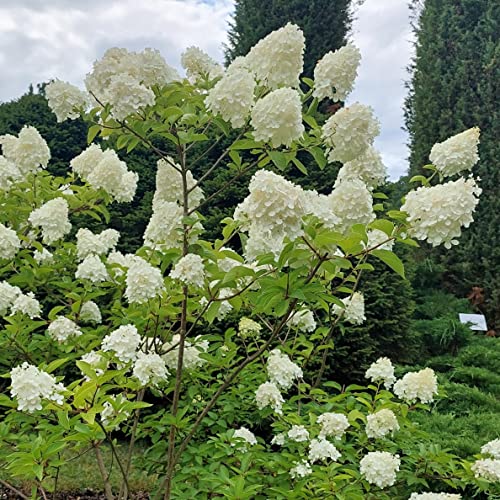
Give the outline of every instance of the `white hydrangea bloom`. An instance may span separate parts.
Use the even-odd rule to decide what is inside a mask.
[[[136,66],[139,71],[139,78],[142,83],[148,87],[156,85],[162,86],[166,84],[180,79],[178,72],[173,67],[169,66],[161,55],[160,50],[149,48],[145,48],[143,51],[134,55],[136,62]]]
[[[394,243],[394,240],[389,240],[389,236],[383,231],[378,229],[372,229],[367,232],[368,242],[366,246],[369,250],[371,248],[382,249],[392,251]]]
[[[101,260],[99,256],[95,255],[88,255],[78,266],[75,275],[76,279],[86,279],[94,283],[98,283],[110,280],[109,279],[109,275],[104,264]]]
[[[438,391],[437,379],[434,371],[430,368],[426,368],[417,372],[411,372],[404,375],[402,379],[398,380],[394,385],[393,392],[400,398],[411,403],[416,401],[417,399],[424,403],[429,403],[434,400],[434,396]]]
[[[251,431],[244,427],[235,430],[234,435],[233,433],[233,438],[238,438],[244,440],[247,444],[252,445],[253,445],[257,444],[257,440],[255,436]],[[236,443],[232,443],[233,447]],[[246,446],[245,448],[242,449],[246,449]]]
[[[341,226],[341,219],[334,213],[331,201],[330,196],[319,194],[313,190],[305,190],[304,193],[306,209],[306,212],[318,218],[319,220],[326,228],[334,230]]]
[[[426,492],[424,493],[414,493],[410,496],[409,500],[461,500],[462,496],[460,494],[440,493],[436,493]]]
[[[52,263],[54,258],[53,254],[44,247],[42,251],[36,250],[34,251],[33,256],[34,259],[39,265],[44,264],[48,264]]]
[[[302,120],[302,106],[300,96],[296,90],[289,88],[281,88],[273,91],[257,101],[251,112],[251,125],[254,131],[253,134],[256,141],[270,142],[272,147],[276,148],[282,145],[290,146],[293,141],[299,139],[303,134],[305,130]]]
[[[191,370],[200,366],[206,362],[203,358],[200,357],[200,354],[208,351],[209,345],[207,341],[196,339],[194,344],[186,340],[184,345],[183,368],[187,370]],[[177,369],[178,361],[180,336],[177,334],[173,336],[171,341],[164,344],[163,347],[164,354],[162,356],[168,368],[175,370]]]
[[[283,433],[279,433],[272,438],[271,443],[272,445],[283,446],[285,443],[285,434]]]
[[[21,242],[15,231],[11,229],[0,223],[0,258],[7,259],[13,259],[21,246]]]
[[[145,231],[144,236],[144,244],[149,247],[167,249],[176,248],[180,248],[182,244],[182,227],[183,209],[176,202],[160,201],[153,205],[153,212]]]
[[[181,62],[182,66],[186,71],[187,76],[191,81],[195,81],[203,77],[207,77],[213,79],[223,75],[223,68],[205,52],[196,46],[190,46],[181,55]]]
[[[119,360],[125,363],[135,360],[137,356],[137,352],[141,339],[140,335],[138,334],[137,329],[133,324],[121,325],[118,329],[105,336],[102,342],[102,350],[106,352],[112,351]]]
[[[394,375],[394,368],[392,364],[390,359],[386,357],[380,357],[376,362],[372,363],[366,372],[365,377],[369,379],[375,383],[381,383],[383,382],[386,388],[390,389],[396,380],[396,378]]]
[[[12,369],[10,375],[12,380],[11,395],[17,399],[18,407],[18,411],[26,411],[30,413],[42,409],[42,400],[47,399],[58,404],[63,404],[63,397],[61,392],[65,390],[64,386],[60,383],[56,383],[56,379],[49,374],[26,362]]]
[[[479,160],[478,149],[480,130],[477,126],[455,135],[440,143],[436,143],[432,148],[429,158],[441,174],[445,177],[451,176],[465,170],[470,170]]]
[[[5,315],[16,299],[22,293],[20,287],[10,285],[7,281],[0,281],[0,316]]]
[[[345,305],[345,309],[335,304],[331,311],[335,314],[341,317],[346,322],[356,325],[362,324],[366,319],[365,312],[364,297],[362,293],[358,292],[355,292],[350,296],[341,300]]]
[[[83,334],[77,324],[68,318],[64,317],[56,317],[56,319],[49,324],[47,331],[50,337],[59,342],[64,342],[71,337],[77,337]]]
[[[377,485],[380,488],[391,486],[396,482],[396,474],[399,470],[400,460],[398,455],[393,455],[388,452],[378,452],[370,452],[361,459],[360,464],[360,472],[369,483]]]
[[[293,441],[298,442],[304,442],[309,440],[309,433],[306,428],[302,425],[293,425],[287,434],[289,438]]]
[[[118,251],[112,251],[108,256],[106,261],[109,266],[111,266],[110,270],[113,276],[113,277],[117,278],[124,275],[125,273],[122,267],[128,269],[131,264],[136,260],[136,256],[132,254],[128,254],[124,255]]]
[[[8,191],[13,183],[22,179],[21,173],[15,164],[11,161],[4,157],[5,156],[0,155],[0,191]]]
[[[226,247],[221,247],[218,252],[225,256],[221,258],[219,257],[217,261],[217,265],[220,270],[226,273],[232,269],[237,266],[243,266],[242,260],[244,260],[240,257],[241,260],[238,260],[239,255],[237,258],[235,251],[230,248]]]
[[[105,427],[109,430],[118,430],[121,423],[127,420],[130,416],[130,411],[124,409],[124,405],[128,402],[125,396],[121,394],[116,396],[112,395],[108,401],[104,402],[103,409],[100,414],[101,421],[104,427]],[[116,418],[117,420],[116,424],[111,428],[111,424]]]
[[[385,183],[387,175],[387,170],[382,160],[380,153],[371,146],[369,146],[363,153],[352,160],[345,163],[338,173],[336,180],[335,186],[346,180],[357,179],[361,180],[367,187],[370,191]]]
[[[313,439],[310,443],[309,452],[308,457],[311,463],[315,463],[317,461],[322,461],[328,459],[335,461],[339,459],[341,455],[340,453],[334,445],[325,439]]]
[[[305,460],[301,461],[303,462],[295,462],[295,467],[293,467],[290,471],[290,476],[294,479],[306,477],[312,473],[312,469],[310,463]]]
[[[139,257],[134,257],[129,264],[126,279],[126,285],[125,296],[129,303],[136,303],[141,304],[160,295],[164,289],[164,282],[161,270],[153,266],[143,259]]]
[[[279,390],[275,384],[271,382],[265,382],[259,386],[256,392],[256,397],[257,407],[261,410],[267,406],[271,406],[277,414],[282,414],[282,407],[284,400]]]
[[[323,126],[323,139],[326,145],[331,148],[328,154],[328,161],[333,162],[338,161],[344,163],[351,161],[364,153],[373,143],[374,138],[380,133],[380,125],[377,119],[374,117],[372,108],[359,103],[355,103],[350,106],[341,109],[329,118]]]
[[[56,116],[58,122],[62,122],[68,119],[75,119],[80,116],[78,110],[81,108],[86,109],[90,103],[89,96],[75,86],[63,81],[57,79],[49,83],[45,88],[45,94],[50,108]]]
[[[481,453],[484,454],[489,455],[496,459],[500,459],[500,438],[497,438],[487,443],[481,447]]]
[[[500,459],[488,459],[476,460],[471,466],[471,470],[473,471],[476,478],[483,478],[489,481],[496,482],[500,481]]]
[[[40,207],[32,211],[27,220],[35,227],[41,227],[44,244],[50,244],[62,238],[70,232],[72,226],[69,220],[69,207],[67,202],[64,198],[58,197],[47,202]]]
[[[245,58],[244,64],[255,74],[258,81],[271,89],[275,89],[281,86],[295,87],[299,87],[299,77],[302,72],[303,66],[303,55],[305,48],[305,38],[300,28],[296,25],[289,23],[286,26],[274,31],[261,40],[253,47]]]
[[[79,317],[82,322],[99,324],[102,323],[102,316],[100,310],[98,306],[95,302],[90,300],[83,303],[80,310]]]
[[[199,255],[193,254],[187,254],[178,261],[170,272],[170,276],[172,279],[176,279],[180,281],[184,284],[201,288],[204,284],[205,278],[205,269],[203,264],[203,260]]]
[[[28,292],[30,293],[24,294],[20,293],[16,298],[12,304],[11,311],[12,315],[19,312],[28,316],[32,319],[37,317],[41,317],[41,305],[32,292]]]
[[[322,59],[318,61],[314,70],[314,90],[313,95],[320,100],[327,97],[331,98],[334,101],[344,101],[353,89],[354,81],[357,75],[357,70],[361,59],[361,55],[359,49],[350,43],[345,46],[335,51],[331,51],[324,55]]]
[[[243,338],[257,336],[259,335],[262,328],[260,324],[251,319],[246,317],[242,317],[239,322],[238,331],[239,335]]]
[[[376,218],[373,209],[373,199],[371,193],[363,182],[357,179],[351,179],[344,181],[337,185],[328,197],[331,209],[338,218],[339,222],[336,228],[339,231],[346,232],[355,224],[368,224]]]
[[[294,380],[302,378],[303,374],[302,369],[297,365],[291,361],[289,357],[278,349],[275,349],[270,352],[267,362],[267,371],[270,381],[275,384],[281,389],[286,390],[292,386]]]
[[[324,438],[332,436],[337,439],[341,439],[347,429],[350,425],[347,418],[344,414],[328,412],[319,416],[316,421],[321,427],[319,438],[324,439]]]
[[[407,194],[405,202],[401,207],[401,211],[407,212],[410,225],[409,234],[420,240],[427,240],[433,247],[444,243],[445,249],[458,244],[457,238],[461,235],[462,226],[467,228],[473,220],[472,215],[479,201],[478,197],[482,191],[477,185],[474,179],[459,178],[455,181],[428,187],[423,186]]]
[[[51,156],[50,151],[46,142],[35,127],[29,126],[24,126],[19,133],[17,137],[10,135],[6,135],[0,136],[0,144],[2,145],[3,155],[6,159],[15,164],[23,178],[29,173],[46,167]]]
[[[282,232],[278,232],[276,228],[275,230],[269,228],[264,230],[256,224],[253,224],[248,230],[248,238],[244,250],[244,254],[248,263],[253,263],[262,255],[270,253],[274,255],[277,260],[285,245],[285,239],[291,235]]]
[[[296,312],[290,319],[290,324],[296,327],[303,332],[311,332],[315,330],[316,326],[316,322],[314,318],[313,312],[307,309]]]
[[[148,353],[138,352],[137,357],[134,363],[133,376],[137,378],[143,386],[150,384],[156,386],[161,382],[167,380],[169,373],[165,364],[165,362],[157,353]]]
[[[117,120],[124,120],[129,116],[148,106],[152,106],[155,101],[155,95],[153,91],[140,83],[132,76],[125,74],[114,76],[107,89],[108,100],[112,105],[111,115]]]
[[[76,234],[77,242],[77,256],[79,260],[83,260],[88,256],[93,254],[98,255],[102,255],[107,253],[115,247],[120,237],[120,233],[113,229],[108,229],[103,231],[99,234],[95,234],[87,228],[80,228]]]
[[[205,100],[206,107],[213,113],[221,115],[224,120],[229,121],[234,128],[238,128],[243,127],[250,113],[251,108],[254,104],[254,97],[255,81],[252,74],[244,69],[234,69],[225,73],[225,76],[210,90]]]
[[[365,430],[368,437],[371,438],[381,438],[400,429],[396,415],[390,409],[383,409],[367,416],[367,422]]]
[[[173,202],[183,207],[183,180],[180,172],[181,166],[175,162],[173,158],[168,157],[165,159],[161,159],[157,162],[156,183],[156,189],[153,200],[153,210],[160,202]],[[187,189],[191,191],[188,194],[188,204],[190,208],[195,208],[200,204],[204,197],[203,191],[199,186],[195,186],[197,182],[189,169],[186,173],[186,183]]]
[[[82,361],[90,365],[95,371],[97,376],[102,375],[108,367],[109,363],[107,359],[100,353],[93,350],[80,357]]]
[[[97,165],[101,160],[104,154],[100,146],[96,144],[91,144],[81,153],[75,157],[70,161],[70,165],[72,169],[77,175],[83,179],[87,179]]]

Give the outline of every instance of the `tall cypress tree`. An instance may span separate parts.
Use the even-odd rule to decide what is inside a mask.
[[[486,314],[490,325],[500,327],[500,240],[499,236],[500,218],[500,204],[498,193],[500,179],[498,138],[500,134],[500,120],[497,102],[500,73],[500,53],[499,34],[500,4],[491,0],[426,0],[424,4],[414,0],[417,44],[409,95],[406,104],[406,122],[410,137],[410,176],[421,173],[420,167],[429,162],[428,157],[433,144],[473,126],[481,127],[480,162],[473,169],[474,174],[481,178],[480,185],[483,190],[474,223],[463,234],[459,246],[449,251],[427,250],[435,260],[444,265],[443,285],[460,296],[465,296],[474,285],[485,289],[485,303],[479,306]]]
[[[345,45],[352,21],[351,10],[351,0],[237,0],[232,24],[228,34],[229,42],[226,52],[226,61],[229,62],[238,56],[243,56],[247,54],[251,47],[268,34],[290,22],[296,24],[303,30],[306,40],[306,46],[304,70],[304,76],[312,77],[315,64],[327,52]]]

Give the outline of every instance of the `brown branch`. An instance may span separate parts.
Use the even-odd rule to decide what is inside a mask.
[[[21,498],[27,500],[31,499],[30,498],[24,494],[18,489],[6,481],[2,479],[0,479],[0,484],[1,484],[15,493]]]

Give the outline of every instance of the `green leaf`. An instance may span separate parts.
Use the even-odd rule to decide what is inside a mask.
[[[87,136],[87,143],[90,144],[98,134],[101,129],[100,125],[94,125],[89,128]]]
[[[323,170],[327,163],[327,160],[324,152],[322,148],[321,148],[317,146],[309,149],[308,152],[311,154],[321,170]]]
[[[398,256],[391,251],[382,249],[376,249],[369,253],[375,256],[387,265],[404,279],[405,277],[404,265]]]
[[[261,147],[261,143],[254,141],[256,140],[250,139],[242,139],[235,142],[231,145],[230,149],[235,150],[244,150],[248,149],[259,148]]]
[[[292,157],[292,161],[297,168],[304,174],[307,175],[308,173],[307,169],[301,161],[294,157],[293,159]]]
[[[279,151],[276,151],[272,150],[274,151],[269,151],[268,154],[271,158],[274,164],[281,170],[285,170],[288,165],[289,161],[287,156],[286,154]]]

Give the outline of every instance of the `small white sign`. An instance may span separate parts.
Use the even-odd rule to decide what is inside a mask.
[[[488,329],[486,321],[485,316],[480,314],[467,314],[459,313],[459,317],[461,324],[465,324],[469,323],[470,329],[477,331],[487,331]]]

